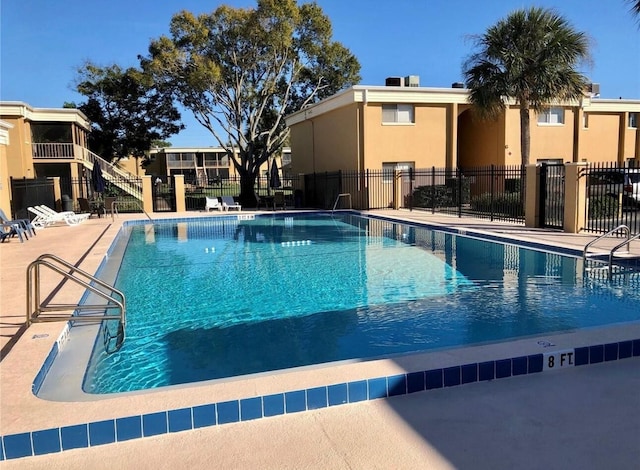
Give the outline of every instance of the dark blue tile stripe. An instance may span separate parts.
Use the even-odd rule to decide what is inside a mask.
[[[543,372],[543,354],[534,354],[523,356],[408,373],[317,387],[262,396],[196,406],[147,414],[9,435],[0,436],[0,461],[93,446],[202,427],[269,417],[338,405],[394,396],[482,381]],[[640,339],[574,348],[575,366],[580,366],[640,356]]]

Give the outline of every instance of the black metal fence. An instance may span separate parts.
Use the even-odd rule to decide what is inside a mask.
[[[48,207],[55,208],[55,192],[53,180],[45,178],[33,179],[18,179],[10,178],[12,195],[11,206],[12,218],[17,219],[27,219],[33,217],[26,208],[39,205],[47,205]]]
[[[585,218],[586,222],[585,232],[605,233],[623,224],[628,226],[632,233],[640,233],[640,168],[634,167],[626,167],[613,164],[600,163],[590,165],[582,171],[581,176],[586,178],[586,185],[587,201]]]
[[[565,181],[565,166],[562,164],[542,164],[539,175],[540,181],[539,188],[539,203],[540,213],[539,215],[542,227],[547,228],[563,228],[564,224]]]
[[[429,210],[433,213],[441,213],[496,220],[519,222],[524,220],[525,166],[500,166],[492,165],[485,167],[446,169],[442,168],[421,169],[402,172],[402,206],[412,209]]]
[[[213,197],[230,196],[237,197],[240,193],[240,177],[233,177],[209,179],[206,184],[194,178],[185,178],[185,202],[186,210],[205,210],[205,197]],[[300,178],[296,176],[292,177],[286,176],[281,179],[281,187],[277,188],[269,188],[269,180],[265,175],[257,178],[253,188],[256,195],[261,198],[266,198],[274,195],[276,191],[282,193],[285,199],[288,207],[303,207],[303,193],[301,189]]]
[[[79,198],[84,198],[90,201],[103,201],[105,197],[116,197],[118,212],[127,213],[135,213],[142,212],[142,179],[133,177],[131,178],[115,178],[111,176],[105,183],[105,191],[101,193],[95,193],[90,178],[60,178],[60,186],[62,194],[62,205],[70,204],[70,207],[62,207],[63,210],[72,210],[77,212],[81,212]]]
[[[382,170],[366,170],[362,171],[345,171],[305,174],[305,185],[304,200],[308,206],[324,209],[344,209],[351,208],[361,210],[382,209],[392,207],[393,201],[394,173]],[[342,194],[348,194],[349,198],[338,198]]]

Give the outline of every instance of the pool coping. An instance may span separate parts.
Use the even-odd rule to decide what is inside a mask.
[[[407,355],[380,360],[304,368],[261,376],[213,384],[203,383],[169,387],[162,390],[106,400],[110,408],[126,409],[123,401],[134,398],[136,413],[96,412],[95,403],[86,407],[95,420],[58,425],[32,426],[2,435],[0,459],[12,459],[116,442],[208,426],[212,426],[279,415],[460,385],[480,381],[544,372],[556,373],[544,370],[545,360],[568,361],[569,356],[574,363],[559,368],[606,362],[640,356],[640,322],[586,330],[554,335],[543,335],[502,343]],[[141,407],[140,395],[161,402]],[[383,217],[387,220],[412,223],[408,221]],[[54,406],[61,414],[66,406]],[[193,397],[184,397],[186,389]],[[434,223],[433,228],[442,229]],[[78,406],[87,404],[71,403]]]

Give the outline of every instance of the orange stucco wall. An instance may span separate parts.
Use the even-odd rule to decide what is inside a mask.
[[[581,128],[580,133],[580,153],[579,157],[580,161],[595,162],[617,162],[618,158],[618,140],[620,120],[619,114],[601,114],[589,113],[587,118],[588,122],[588,128]]]
[[[538,124],[538,115],[534,112],[530,112],[531,120],[531,141],[530,162],[534,164],[537,160],[544,159],[562,159],[563,162],[571,162],[573,158],[573,153],[574,111],[569,108],[564,108],[564,124]]]
[[[292,153],[292,170],[294,174],[344,170],[358,170],[358,140],[359,136],[358,127],[358,108],[357,103],[331,111],[296,125],[291,128],[290,140],[292,149],[295,149],[295,154]]]
[[[465,111],[460,114],[458,122],[458,166],[463,167],[469,167],[484,166],[494,164],[500,165],[505,164],[504,123],[504,119],[500,118],[492,121],[484,120],[474,116],[472,111]]]
[[[8,174],[15,178],[30,178],[34,177],[33,159],[31,153],[31,142],[30,125],[21,118],[3,117],[3,120],[14,126],[9,132],[10,144],[7,149],[7,168]]]
[[[401,162],[414,162],[415,168],[442,167],[446,166],[447,137],[447,105],[415,105],[415,123],[409,124],[382,124],[382,104],[370,104],[365,107],[364,118],[364,145],[365,167],[372,169],[382,169],[382,163]]]

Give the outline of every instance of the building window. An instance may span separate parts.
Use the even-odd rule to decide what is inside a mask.
[[[410,104],[382,104],[382,123],[414,123],[414,105]]]
[[[628,127],[631,128],[637,128],[638,126],[638,116],[640,113],[632,112],[630,113],[629,114],[628,123]]]
[[[538,124],[564,124],[564,109],[560,107],[551,107],[538,114]]]
[[[587,113],[583,113],[583,127],[584,129],[588,129],[589,125],[589,116]]]
[[[409,181],[409,169],[414,170],[415,166],[414,162],[391,162],[382,164],[383,176],[383,183],[392,183],[393,181],[395,171],[403,171],[403,182]]]

